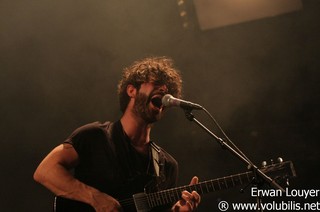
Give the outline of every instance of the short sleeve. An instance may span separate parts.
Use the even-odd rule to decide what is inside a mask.
[[[95,144],[93,143],[98,139],[95,139],[103,134],[103,130],[100,128],[101,124],[98,122],[94,122],[80,127],[75,130],[63,143],[67,143],[72,145],[78,154],[80,159],[84,157],[89,154],[92,148],[91,146]]]

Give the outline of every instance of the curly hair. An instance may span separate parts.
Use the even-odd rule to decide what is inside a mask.
[[[170,94],[178,98],[181,98],[182,92],[182,81],[180,73],[173,65],[173,60],[167,57],[150,57],[134,62],[131,66],[124,68],[123,72],[122,77],[118,84],[118,92],[120,103],[120,111],[124,112],[131,98],[127,95],[126,89],[129,84],[133,85],[135,88],[139,89],[141,84],[147,82],[151,81],[157,84],[166,85]]]

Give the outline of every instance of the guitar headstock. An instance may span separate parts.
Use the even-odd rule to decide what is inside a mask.
[[[297,176],[296,175],[296,174],[292,161],[283,161],[283,159],[279,157],[276,162],[275,164],[273,160],[270,160],[271,164],[269,166],[266,161],[263,161],[262,164],[261,171],[268,175],[268,176],[272,178],[277,182],[281,184],[285,183],[287,187],[288,185],[289,187],[289,179]]]

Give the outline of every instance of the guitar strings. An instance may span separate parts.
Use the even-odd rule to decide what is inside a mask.
[[[202,190],[202,186],[211,183],[212,185],[213,190],[217,190],[214,187],[213,182],[218,182],[219,184],[220,189],[218,189],[218,190],[222,189],[220,185],[220,180],[225,181],[226,177],[222,178],[218,178],[214,180],[210,180],[201,182],[195,185],[191,185],[178,187],[158,192],[147,194],[144,196],[134,198],[138,201],[148,201],[146,202],[150,203],[149,197],[150,198],[158,197],[152,201],[150,202],[153,203],[163,202],[167,203],[171,202],[172,195],[178,199],[180,198],[180,193],[184,190],[186,190],[191,191],[192,189],[196,190],[201,193],[205,193]],[[126,206],[135,204],[133,199],[131,198],[127,198],[129,199],[122,200],[121,199],[120,204]],[[228,178],[232,178],[236,176],[240,177],[240,174],[235,174],[237,175],[232,175]],[[251,172],[245,172],[246,175],[250,173]],[[227,185],[226,181],[225,183],[224,181],[224,185]],[[209,189],[207,186],[207,190],[209,191]]]
[[[163,204],[169,203],[175,201],[171,201],[171,199],[172,195],[170,197],[166,196],[171,193],[171,194],[175,194],[177,199],[181,198],[180,197],[179,193],[176,192],[181,192],[181,191],[186,189],[188,186],[182,186],[184,187],[175,188],[164,191],[157,192],[148,194],[146,196],[138,197],[134,198],[139,202],[140,201],[147,201],[149,205],[149,202],[150,204],[149,197],[159,197],[153,201],[157,206],[158,204],[156,203],[160,202],[160,203],[164,202]],[[130,198],[126,199],[119,201],[121,205],[126,206],[133,205],[135,204],[133,198]]]
[[[189,191],[193,189],[196,190],[202,194],[207,192],[220,190],[225,189],[239,185],[241,185],[252,180],[251,175],[252,177],[252,171],[247,172],[231,175],[227,177],[217,178],[218,179],[204,181],[194,185],[184,186],[179,187],[148,194],[140,197],[135,198],[136,201],[147,201],[148,204],[153,203],[157,204],[163,202],[167,203],[172,202],[171,198],[175,199],[175,197],[180,198],[178,192],[182,192],[184,189]],[[135,204],[133,198],[130,198],[119,201],[122,205],[126,206]],[[268,173],[269,171],[264,168],[264,172]],[[233,184],[230,185],[229,186],[228,182]]]

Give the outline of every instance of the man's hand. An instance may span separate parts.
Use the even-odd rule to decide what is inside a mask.
[[[180,200],[172,207],[172,211],[177,212],[186,212],[193,211],[197,208],[199,203],[200,203],[201,199],[200,195],[195,191],[192,191],[191,193],[187,191],[183,191],[182,193],[181,200]],[[193,185],[198,183],[198,177],[194,176],[196,177],[193,177],[190,183],[190,185]]]
[[[104,193],[100,193],[100,192],[93,195],[93,201],[92,205],[94,208],[96,212],[118,212],[122,211],[121,205],[120,204],[117,200],[110,196]]]

